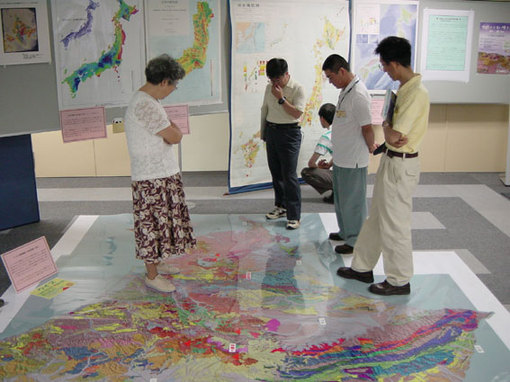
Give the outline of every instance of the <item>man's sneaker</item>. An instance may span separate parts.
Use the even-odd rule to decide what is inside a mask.
[[[174,292],[176,289],[174,285],[168,280],[161,275],[159,274],[152,280],[145,276],[145,285],[160,292],[168,292],[166,293]]]
[[[287,216],[286,215],[286,209],[278,207],[275,207],[273,210],[265,215],[267,219],[272,220]]]
[[[166,263],[161,262],[157,265],[157,269],[158,273],[163,274],[174,275],[180,273],[180,272],[179,268],[176,267]]]
[[[300,227],[300,221],[298,220],[288,220],[287,222],[286,229],[292,230],[296,229]]]

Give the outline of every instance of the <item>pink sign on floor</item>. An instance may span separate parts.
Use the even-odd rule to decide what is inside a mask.
[[[47,242],[45,237],[41,237],[1,255],[1,257],[12,284],[17,293],[22,291],[57,273],[57,267],[52,256]]]

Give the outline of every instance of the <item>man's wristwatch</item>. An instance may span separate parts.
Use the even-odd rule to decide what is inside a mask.
[[[278,104],[282,105],[285,101],[286,99],[287,98],[283,97],[278,100]]]

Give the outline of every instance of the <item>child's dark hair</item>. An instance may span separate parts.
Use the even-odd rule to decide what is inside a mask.
[[[321,106],[318,113],[319,116],[324,118],[328,123],[330,125],[332,124],[334,117],[336,108],[334,104],[330,103],[326,103]]]

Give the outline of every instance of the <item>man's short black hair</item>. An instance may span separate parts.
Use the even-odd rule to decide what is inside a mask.
[[[267,77],[271,79],[277,78],[282,76],[283,75],[288,72],[288,65],[285,59],[281,58],[272,58],[267,62],[266,69]]]
[[[350,66],[348,62],[341,56],[337,54],[331,54],[324,62],[322,68],[323,71],[328,70],[332,72],[337,73],[339,72],[340,68],[343,68],[349,72],[350,72]]]
[[[330,103],[324,103],[320,108],[318,114],[319,116],[324,118],[328,123],[330,125],[332,124],[334,117],[336,108],[334,104]]]
[[[396,62],[408,68],[411,64],[411,45],[407,39],[395,36],[389,36],[380,41],[374,52],[376,54],[380,55],[380,57],[385,63]]]

